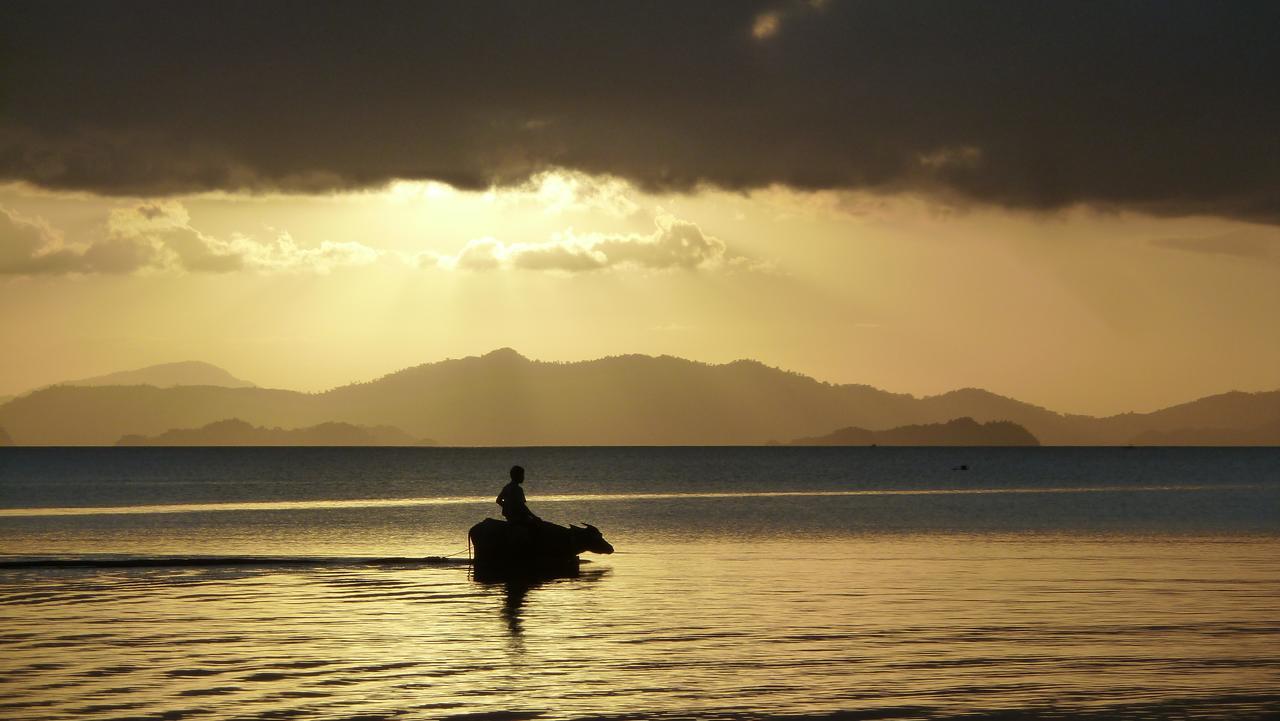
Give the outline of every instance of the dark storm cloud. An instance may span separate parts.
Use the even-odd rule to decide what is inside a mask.
[[[736,190],[780,183],[794,187],[926,192],[1017,208],[1050,209],[1081,203],[1173,214],[1198,212],[1280,222],[1280,3],[1270,2],[724,2],[521,2],[500,3],[5,3],[0,9],[0,178],[108,194],[166,194],[213,189],[314,191],[381,184],[392,178],[437,179],[466,189],[518,182],[551,165],[618,175],[649,189],[690,189],[706,183]]]

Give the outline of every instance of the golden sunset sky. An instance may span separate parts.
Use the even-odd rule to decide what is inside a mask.
[[[1280,193],[1272,51],[1254,41],[1258,23],[1205,8],[1091,5],[995,12],[895,12],[893,4],[759,2],[646,11],[644,6],[562,5],[472,17],[466,6],[408,5],[395,18],[353,24],[333,6],[155,8],[143,18],[99,8],[13,4],[7,9],[0,133],[0,394],[17,394],[49,383],[175,360],[204,360],[263,386],[316,391],[427,362],[511,347],[536,360],[571,361],[625,353],[664,354],[717,363],[748,357],[825,380],[926,395],[971,385],[1069,413],[1141,412],[1223,391],[1280,389]]]

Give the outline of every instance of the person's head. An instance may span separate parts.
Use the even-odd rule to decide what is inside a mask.
[[[510,476],[512,481],[516,483],[523,483],[525,472],[523,466],[515,465],[510,470]]]

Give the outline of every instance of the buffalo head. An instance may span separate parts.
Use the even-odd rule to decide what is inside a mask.
[[[584,524],[583,528],[572,524],[570,527],[575,537],[576,544],[581,546],[584,550],[602,554],[610,554],[614,552],[613,546],[604,539],[599,529],[590,524]]]

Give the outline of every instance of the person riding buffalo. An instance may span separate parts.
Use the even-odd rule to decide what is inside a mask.
[[[505,485],[495,500],[502,507],[502,515],[510,522],[523,525],[532,526],[542,520],[531,512],[527,505],[522,485],[525,473],[523,466],[515,465],[510,470],[511,481]]]

